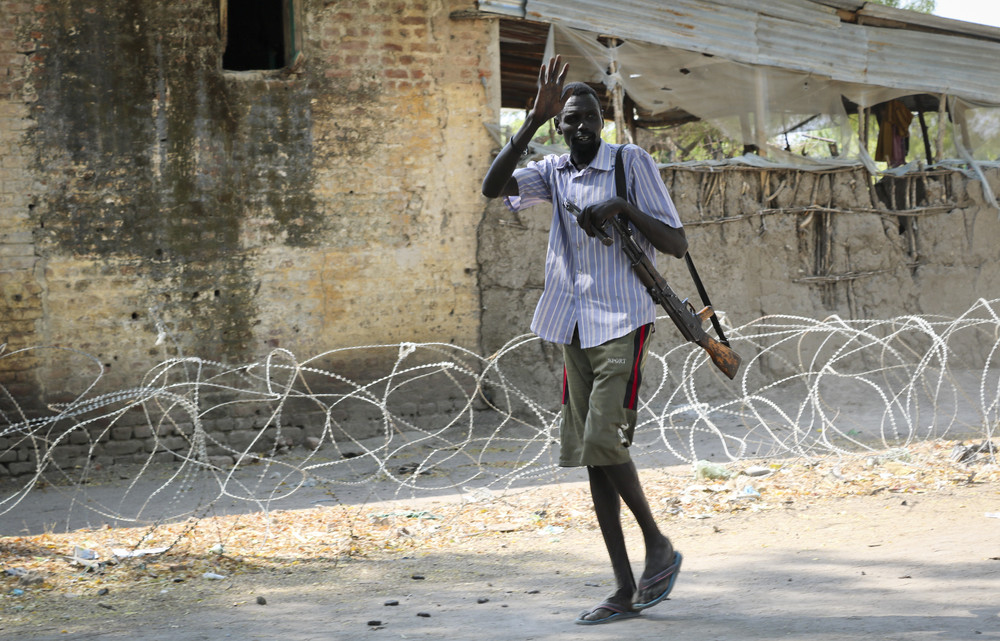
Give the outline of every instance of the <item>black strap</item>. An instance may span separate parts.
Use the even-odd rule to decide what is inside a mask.
[[[617,148],[615,166],[615,183],[617,196],[628,201],[627,192],[627,182],[625,174],[625,170],[623,160],[623,152],[625,145],[622,145]],[[626,226],[630,223],[624,213],[619,213],[619,220]]]
[[[622,145],[617,148],[615,167],[615,182],[617,195],[627,201],[627,184],[623,159],[623,150],[626,145]],[[688,251],[685,255],[685,260],[701,300],[706,307],[712,307],[710,300],[693,262],[691,256]],[[720,340],[724,345],[729,346],[729,342],[724,333],[713,306],[713,312],[710,318],[712,325]],[[628,220],[623,212],[619,216],[623,225],[628,225]]]
[[[690,253],[685,253],[685,259],[700,297],[704,305],[708,307],[712,307],[713,312],[709,319],[719,338],[720,342],[728,347],[729,342],[724,333],[719,320],[715,313],[702,282],[693,263]]]

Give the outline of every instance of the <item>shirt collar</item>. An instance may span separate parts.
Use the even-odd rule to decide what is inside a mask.
[[[615,151],[606,141],[602,140],[597,154],[588,167],[598,171],[611,171],[613,167]],[[570,160],[570,154],[562,154],[556,165],[557,170],[575,169]]]

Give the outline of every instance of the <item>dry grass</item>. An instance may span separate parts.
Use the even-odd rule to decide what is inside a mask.
[[[307,509],[209,518],[137,528],[82,530],[0,538],[0,602],[9,613],[22,610],[34,600],[57,595],[101,595],[103,591],[149,593],[175,583],[212,581],[206,573],[232,578],[358,558],[377,558],[420,550],[456,549],[471,539],[502,538],[508,533],[595,527],[587,488],[576,484],[538,487],[474,501],[447,500],[328,506]],[[934,441],[856,458],[747,462],[726,466],[735,475],[726,480],[697,478],[686,468],[641,471],[649,500],[668,528],[670,519],[711,518],[718,515],[788,507],[807,508],[810,503],[831,498],[886,493],[912,494],[932,492],[955,486],[999,483],[1000,467],[987,453],[956,461],[956,442]],[[117,559],[111,550],[141,551],[165,547],[163,553]],[[86,564],[73,559],[76,548],[92,551],[97,557]],[[747,476],[752,467],[770,470],[765,476]]]

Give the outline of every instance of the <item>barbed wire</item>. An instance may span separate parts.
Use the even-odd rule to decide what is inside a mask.
[[[489,357],[444,342],[359,346],[329,351],[300,361],[290,350],[276,349],[259,362],[236,366],[189,356],[165,360],[150,370],[135,387],[98,394],[102,365],[85,353],[51,346],[0,352],[0,360],[43,349],[82,356],[95,362],[95,379],[73,401],[51,406],[49,414],[29,417],[12,393],[0,385],[0,461],[30,460],[33,470],[0,484],[0,516],[23,504],[42,485],[69,493],[72,507],[104,520],[155,528],[156,524],[231,510],[262,511],[305,504],[451,492],[487,495],[560,477],[555,450],[559,413],[547,394],[522,383],[524,362],[539,338],[523,334]],[[817,319],[773,314],[727,330],[733,347],[745,358],[736,381],[724,379],[701,349],[686,343],[648,356],[633,455],[672,464],[693,463],[711,456],[726,461],[779,457],[851,456],[931,438],[975,438],[992,443],[1000,422],[1000,300],[980,300],[956,318],[912,315],[880,320]],[[128,476],[115,492],[90,488],[108,470],[98,462],[115,427],[143,427],[145,454],[133,453],[136,463],[117,472]],[[328,364],[376,354],[394,363],[382,376],[358,381]],[[414,398],[450,398],[449,410],[413,411]],[[82,445],[85,453],[69,461],[60,451]],[[241,439],[229,437],[239,423]],[[161,461],[165,452],[175,459],[168,465]]]

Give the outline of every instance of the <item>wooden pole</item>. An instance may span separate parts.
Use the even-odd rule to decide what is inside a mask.
[[[936,139],[935,162],[940,162],[944,156],[944,135],[946,124],[947,103],[948,99],[946,94],[941,94],[939,98],[938,119],[938,126]]]
[[[755,130],[755,143],[758,155],[763,156],[767,156],[766,143],[766,122],[767,98],[768,89],[767,82],[762,69],[758,67],[756,70],[755,85],[756,83]]]
[[[611,92],[611,99],[613,110],[616,134],[616,144],[634,143],[631,128],[626,125],[624,111],[624,89],[621,80],[619,76],[614,85]],[[612,76],[619,75],[619,65],[617,55],[613,55],[609,70]],[[612,37],[608,39],[608,47],[614,49],[619,45],[619,39]]]
[[[928,128],[926,122],[923,111],[918,111],[918,117],[925,149],[925,154],[928,164],[933,164],[933,160],[930,141],[929,140]]]

